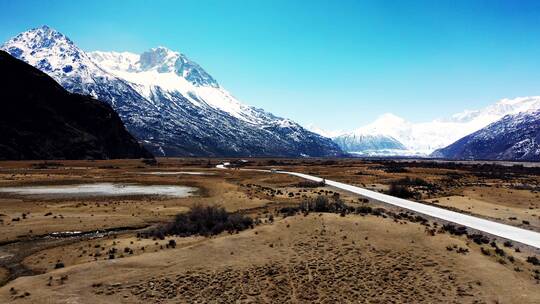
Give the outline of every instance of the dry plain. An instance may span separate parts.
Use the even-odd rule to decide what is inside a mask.
[[[188,197],[172,197],[157,195],[88,196],[66,195],[59,196],[0,193],[0,303],[231,303],[409,303],[413,302],[478,303],[540,303],[540,266],[531,264],[531,258],[539,255],[534,249],[493,239],[487,243],[477,242],[465,235],[453,234],[436,221],[400,215],[402,211],[324,186],[313,187],[292,176],[235,170],[216,170],[219,159],[159,159],[157,165],[136,160],[109,161],[0,162],[0,187],[50,186],[104,183],[189,186],[195,189]],[[300,159],[253,159],[248,168],[275,168],[307,173],[380,191],[403,191],[413,199],[540,232],[539,168],[516,165],[458,164],[405,161],[401,162],[349,159],[334,160]],[[253,228],[232,234],[224,233],[212,237],[194,236],[168,236],[163,239],[141,237],[142,232],[172,220],[176,214],[188,211],[194,204],[223,206],[230,212],[237,212],[251,217],[260,223]],[[284,214],[283,207],[296,208],[300,203],[318,196],[340,199],[354,210],[380,210],[340,214],[323,212]]]

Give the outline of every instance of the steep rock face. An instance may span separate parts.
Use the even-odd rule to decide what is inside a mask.
[[[242,104],[218,84],[216,80],[199,66],[184,55],[162,47],[154,48],[140,55],[126,52],[99,52],[85,53],[66,37],[53,29],[42,27],[20,34],[4,44],[2,49],[40,69],[51,76],[70,92],[92,95],[110,104],[117,112],[130,132],[156,155],[179,156],[338,156],[342,153],[338,146],[329,139],[308,131],[290,120],[277,117],[260,109]]]
[[[540,111],[529,111],[512,115],[508,115],[480,130],[462,138],[446,147],[435,151],[431,156],[452,159],[512,160],[529,161],[540,161]]]
[[[13,57],[4,51],[0,51],[0,101],[1,105],[0,118],[0,159],[103,159],[152,157],[127,131],[118,116],[110,106],[91,97],[69,93],[50,77],[33,67]]]

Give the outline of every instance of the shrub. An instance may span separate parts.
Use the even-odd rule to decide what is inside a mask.
[[[464,255],[470,252],[469,251],[467,248],[465,248],[459,247],[456,252],[461,254],[465,254]]]
[[[351,212],[355,209],[348,206],[340,199],[336,197],[331,201],[325,196],[317,196],[315,199],[307,200],[300,204],[300,210],[305,213],[314,212],[325,212],[336,213]]]
[[[360,206],[355,209],[355,212],[359,214],[368,214],[372,213],[373,209],[372,207],[368,206]]]
[[[149,236],[156,236],[160,238],[166,235],[177,235],[181,236],[200,235],[206,236],[215,235],[225,231],[232,233],[244,230],[253,227],[253,221],[250,217],[235,213],[228,213],[223,207],[215,206],[207,206],[195,205],[186,213],[179,214],[175,217],[174,221],[158,228],[151,232]]]
[[[421,186],[428,187],[432,186],[432,184],[423,179],[416,177],[418,178],[414,178],[406,177],[397,181],[397,184],[403,185],[414,186]]]
[[[457,235],[458,236],[462,235],[467,234],[467,231],[465,226],[459,226],[457,227],[452,224],[445,224],[447,225],[443,225],[442,229],[447,232],[453,235]]]
[[[323,187],[325,186],[325,182],[323,181],[318,182],[312,181],[302,181],[298,183],[294,186],[301,188],[314,188]]]
[[[418,197],[417,193],[414,192],[410,190],[405,186],[394,182],[392,183],[391,183],[388,192],[387,190],[387,194],[393,196],[406,199],[411,198]]]
[[[489,239],[489,238],[483,235],[479,234],[470,234],[472,235],[468,235],[468,238],[473,240],[476,244],[480,245],[484,244],[488,244],[490,240]]]
[[[536,266],[540,266],[540,260],[535,256],[531,256],[527,257],[527,262],[532,264]]]
[[[280,209],[279,208],[279,213],[283,214],[284,217],[291,216],[293,216],[300,211],[300,208],[298,207],[284,207]]]

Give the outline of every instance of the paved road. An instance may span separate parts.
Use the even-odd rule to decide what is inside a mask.
[[[408,200],[395,197],[377,192],[354,186],[326,179],[325,184],[369,198],[436,218],[471,228],[477,230],[540,249],[540,233],[472,216],[428,205]],[[273,171],[276,173],[292,175],[309,180],[318,182],[322,181],[322,178],[310,175],[300,173],[284,171]],[[270,170],[246,169],[250,170],[270,173]],[[225,169],[225,167],[218,165],[218,168]]]

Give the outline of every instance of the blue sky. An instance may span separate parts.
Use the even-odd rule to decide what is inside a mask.
[[[327,129],[352,129],[368,123],[384,112],[391,112],[412,121],[424,121],[468,109],[480,108],[506,97],[540,95],[540,1],[313,1],[265,1],[205,0],[179,1],[2,1],[0,5],[0,40],[4,41],[24,30],[46,24],[64,33],[85,50],[107,50],[139,52],[160,45],[182,52],[200,64],[224,86],[242,101],[304,124],[313,123]]]

